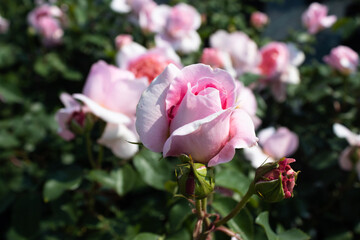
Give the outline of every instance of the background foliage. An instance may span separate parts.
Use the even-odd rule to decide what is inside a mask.
[[[118,33],[130,33],[136,41],[149,47],[153,45],[153,36],[144,34],[123,15],[110,11],[109,1],[93,0],[59,0],[56,4],[65,10],[68,18],[63,44],[55,48],[43,48],[38,37],[27,25],[27,14],[36,6],[31,0],[0,1],[0,14],[11,21],[8,34],[0,34],[0,238],[12,240],[33,239],[55,240],[60,239],[133,239],[137,240],[168,239],[190,239],[195,220],[190,204],[184,199],[175,197],[174,168],[180,162],[176,159],[161,160],[161,154],[153,153],[143,148],[131,161],[125,161],[114,157],[109,150],[104,149],[104,160],[102,169],[90,169],[82,137],[70,142],[65,142],[56,133],[57,125],[54,119],[55,112],[62,107],[58,97],[61,92],[80,93],[91,65],[101,59],[113,64],[116,51],[113,41]],[[355,172],[340,171],[337,160],[340,153],[347,145],[346,141],[335,136],[332,130],[333,123],[340,122],[359,133],[360,82],[358,73],[348,78],[341,77],[322,62],[317,53],[323,35],[332,37],[359,52],[360,46],[358,42],[359,30],[359,2],[344,1],[347,10],[344,17],[332,29],[311,38],[301,29],[283,29],[289,33],[282,41],[291,40],[307,53],[306,64],[300,67],[302,84],[288,88],[288,99],[283,103],[276,103],[267,90],[256,92],[263,127],[274,125],[286,126],[299,135],[300,147],[294,156],[297,160],[293,168],[301,171],[293,199],[274,204],[266,204],[254,196],[245,210],[229,223],[232,230],[243,233],[244,239],[308,239],[308,235],[313,239],[341,240],[360,239],[360,184]],[[202,13],[205,21],[199,31],[203,41],[202,47],[208,46],[208,37],[218,29],[237,30],[245,31],[260,47],[275,37],[249,27],[249,14],[256,10],[266,11],[274,4],[280,5],[288,1],[271,3],[266,1],[210,0],[206,1],[187,1]],[[213,198],[213,211],[225,215],[246,191],[254,172],[239,150],[235,160],[216,168],[216,180],[217,190]],[[198,62],[201,52],[182,56],[183,65]],[[216,234],[216,239],[229,239],[224,234]],[[246,76],[242,81],[251,82],[251,76]],[[172,5],[180,1],[175,0],[168,3]],[[94,151],[102,151],[96,145]]]

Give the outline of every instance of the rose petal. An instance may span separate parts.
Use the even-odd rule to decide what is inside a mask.
[[[230,132],[228,138],[228,140],[218,154],[209,161],[208,166],[214,166],[218,164],[227,162],[232,160],[235,154],[235,149],[252,147],[257,144],[258,138],[255,136],[254,125],[249,115],[244,111],[240,109],[236,109],[231,115],[230,120]]]
[[[180,127],[186,124],[197,120],[202,119],[212,114],[222,110],[219,92],[217,89],[212,88],[208,88],[208,94],[204,95],[196,95],[191,92],[191,89],[188,89],[188,91],[181,103],[178,109],[179,114],[176,114],[170,125],[170,134],[175,130]]]
[[[333,126],[333,130],[336,136],[340,138],[346,138],[346,139],[351,146],[360,146],[360,135],[357,135],[350,131],[349,129],[342,125],[338,123],[335,123]]]
[[[255,168],[257,168],[261,166],[262,164],[270,162],[275,162],[275,160],[269,156],[265,154],[259,146],[255,146],[248,148],[244,148],[244,154],[246,158],[250,161],[252,166]]]
[[[287,157],[295,152],[298,146],[298,139],[297,135],[290,131],[285,127],[281,127],[277,129],[277,131],[271,137],[267,139],[267,141],[262,145],[264,152],[268,154],[277,160],[283,157]]]
[[[129,117],[121,113],[117,112],[111,111],[103,107],[91,99],[86,96],[82,94],[74,94],[73,97],[83,102],[89,108],[92,113],[107,122],[121,124],[119,123],[125,124],[129,124],[131,121]]]
[[[169,123],[167,117],[165,105],[166,91],[172,80],[181,72],[174,64],[169,64],[165,69],[150,85],[143,93],[138,104],[136,114],[137,118],[136,123],[136,128],[142,143],[151,150],[157,152],[161,152],[164,144],[168,136]]]
[[[98,143],[110,148],[115,155],[123,159],[127,159],[132,157],[138,150],[138,145],[128,142],[137,142],[138,140],[137,136],[124,125],[122,124],[118,124],[108,123],[100,139],[98,139]]]
[[[198,120],[185,125],[175,130],[170,136],[164,144],[163,153],[164,157],[173,156],[177,156],[183,154],[191,155],[194,161],[205,163],[219,152],[220,149],[228,138],[230,123],[230,116],[233,109],[229,109],[217,112],[203,119]]]

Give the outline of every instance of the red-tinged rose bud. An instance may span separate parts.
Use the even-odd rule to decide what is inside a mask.
[[[206,198],[209,194],[213,192],[215,183],[214,182],[214,177],[213,168],[206,167],[205,164],[188,162],[183,165],[179,166],[176,170],[176,174],[178,182],[179,190],[180,194],[188,198],[192,198],[201,199]]]
[[[278,162],[266,164],[260,167],[256,170],[255,183],[255,189],[256,193],[266,201],[273,202],[277,202],[282,200],[285,198],[289,198],[293,196],[293,191],[298,173],[293,170],[290,166],[291,163],[295,162],[295,159],[287,158],[281,158]]]
[[[88,112],[79,111],[75,111],[70,118],[68,124],[70,131],[77,135],[81,135],[85,133],[86,132],[91,130],[95,122],[96,118],[94,115]]]

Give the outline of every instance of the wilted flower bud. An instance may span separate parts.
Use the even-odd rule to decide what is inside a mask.
[[[284,198],[288,198],[292,197],[295,184],[298,172],[296,172],[290,167],[290,163],[295,162],[295,159],[289,158],[281,158],[278,162],[265,164],[256,170],[255,183],[255,192],[266,201],[271,202],[277,202],[283,200]]]
[[[177,168],[176,173],[179,188],[179,192],[186,197],[191,198],[201,199],[206,198],[212,191],[213,193],[215,183],[214,182],[214,177],[213,168],[207,167],[203,164],[199,163],[194,163],[194,164],[190,162]]]

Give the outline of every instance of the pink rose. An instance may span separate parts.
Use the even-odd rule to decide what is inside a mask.
[[[283,72],[285,71],[289,63],[289,52],[287,47],[286,44],[279,42],[272,42],[262,47],[260,51],[261,55],[261,61],[258,67],[261,74],[267,77],[268,78],[273,78],[278,76]]]
[[[276,130],[272,127],[269,127],[260,131],[258,135],[259,137],[259,144],[261,147],[257,146],[250,149],[245,149],[244,153],[249,160],[250,160],[252,165],[256,168],[266,161],[269,162],[274,162],[284,157],[290,156],[292,154],[297,150],[299,142],[298,137],[295,133],[291,132],[287,127],[281,127]]]
[[[348,75],[357,71],[358,61],[359,63],[359,57],[357,53],[350,48],[346,46],[339,46],[337,47],[332,49],[330,54],[326,56],[324,56],[323,60],[332,67],[337,70],[343,74]]]
[[[315,34],[321,30],[325,28],[329,28],[330,27],[336,22],[337,18],[335,15],[327,16],[328,10],[327,6],[320,4],[315,2],[311,4],[307,10],[303,13],[302,17],[302,21],[304,25],[307,29],[310,34]]]
[[[170,9],[166,21],[165,29],[155,36],[156,45],[161,47],[166,46],[170,46],[176,50],[181,52],[186,53],[197,51],[200,45],[201,40],[196,30],[200,27],[201,23],[201,17],[195,8],[187,4],[183,3],[179,3]]]
[[[254,72],[259,61],[260,57],[256,43],[249,38],[246,34],[242,32],[238,32],[228,33],[223,30],[219,30],[210,36],[210,47],[220,50],[229,54],[231,58],[232,68],[235,69],[237,76],[239,76],[246,72]]]
[[[256,138],[252,121],[248,114],[236,105],[235,80],[226,71],[219,69],[214,70],[209,66],[201,64],[190,65],[180,70],[171,63],[150,85],[144,92],[138,104],[136,115],[136,128],[143,144],[152,151],[163,152],[164,157],[184,154],[191,155],[195,162],[206,163],[211,166],[230,161],[235,153],[235,148],[244,148],[256,145]]]
[[[145,31],[156,33],[163,31],[166,25],[168,17],[171,11],[171,7],[167,5],[158,5],[154,2],[152,2],[147,4],[140,10],[138,18],[139,18],[139,24],[141,28]]]
[[[133,43],[133,39],[131,35],[127,34],[119,34],[115,39],[115,44],[117,49],[119,50],[124,46],[131,43],[132,41]]]
[[[333,126],[333,130],[336,136],[340,138],[345,138],[348,142],[350,146],[344,149],[339,158],[339,164],[341,168],[342,169],[346,171],[350,171],[354,169],[355,168],[358,174],[359,180],[360,178],[360,135],[358,135],[352,132],[347,128],[341,124],[335,123]]]
[[[9,25],[9,21],[6,19],[0,16],[0,34],[5,33],[8,31]]]
[[[38,7],[29,13],[28,18],[28,23],[41,35],[44,45],[48,46],[52,46],[61,43],[63,35],[63,31],[62,26],[65,20],[63,12],[56,6],[52,6],[45,4]]]
[[[61,93],[60,98],[65,107],[65,108],[60,109],[56,114],[55,118],[59,125],[58,132],[59,135],[64,139],[68,141],[74,138],[76,136],[75,135],[69,128],[70,121],[74,119],[81,127],[84,123],[85,113],[88,111],[78,102],[70,95],[66,93]]]
[[[305,56],[303,52],[298,50],[293,44],[287,44],[279,42],[271,42],[261,48],[260,52],[261,54],[261,60],[258,66],[258,72],[263,76],[260,80],[260,84],[265,85],[269,85],[274,96],[276,100],[280,102],[286,100],[286,85],[290,83],[291,84],[298,84],[300,81],[300,75],[297,67],[303,63]]]
[[[226,52],[219,49],[213,48],[204,48],[203,51],[200,61],[202,63],[209,65],[213,68],[221,68],[227,70],[231,75],[235,77],[236,75],[235,71],[233,68],[230,55]]]
[[[83,94],[74,94],[74,97],[84,103],[93,114],[104,120],[107,124],[103,134],[98,142],[110,148],[116,156],[123,158],[128,158],[135,154],[138,149],[137,145],[127,142],[138,142],[138,137],[135,131],[135,116],[136,106],[142,92],[147,86],[147,79],[136,79],[133,73],[107,64],[103,61],[99,61],[92,66],[83,90]]]
[[[120,68],[130,71],[134,74],[136,78],[144,77],[150,82],[158,76],[165,68],[168,64],[172,63],[178,66],[182,66],[179,57],[172,48],[155,48],[148,50],[139,44],[135,42],[129,42],[121,47],[117,55],[117,63]]]
[[[258,11],[251,14],[251,16],[250,21],[252,25],[256,28],[261,28],[265,25],[268,24],[269,20],[268,16],[264,13]]]

